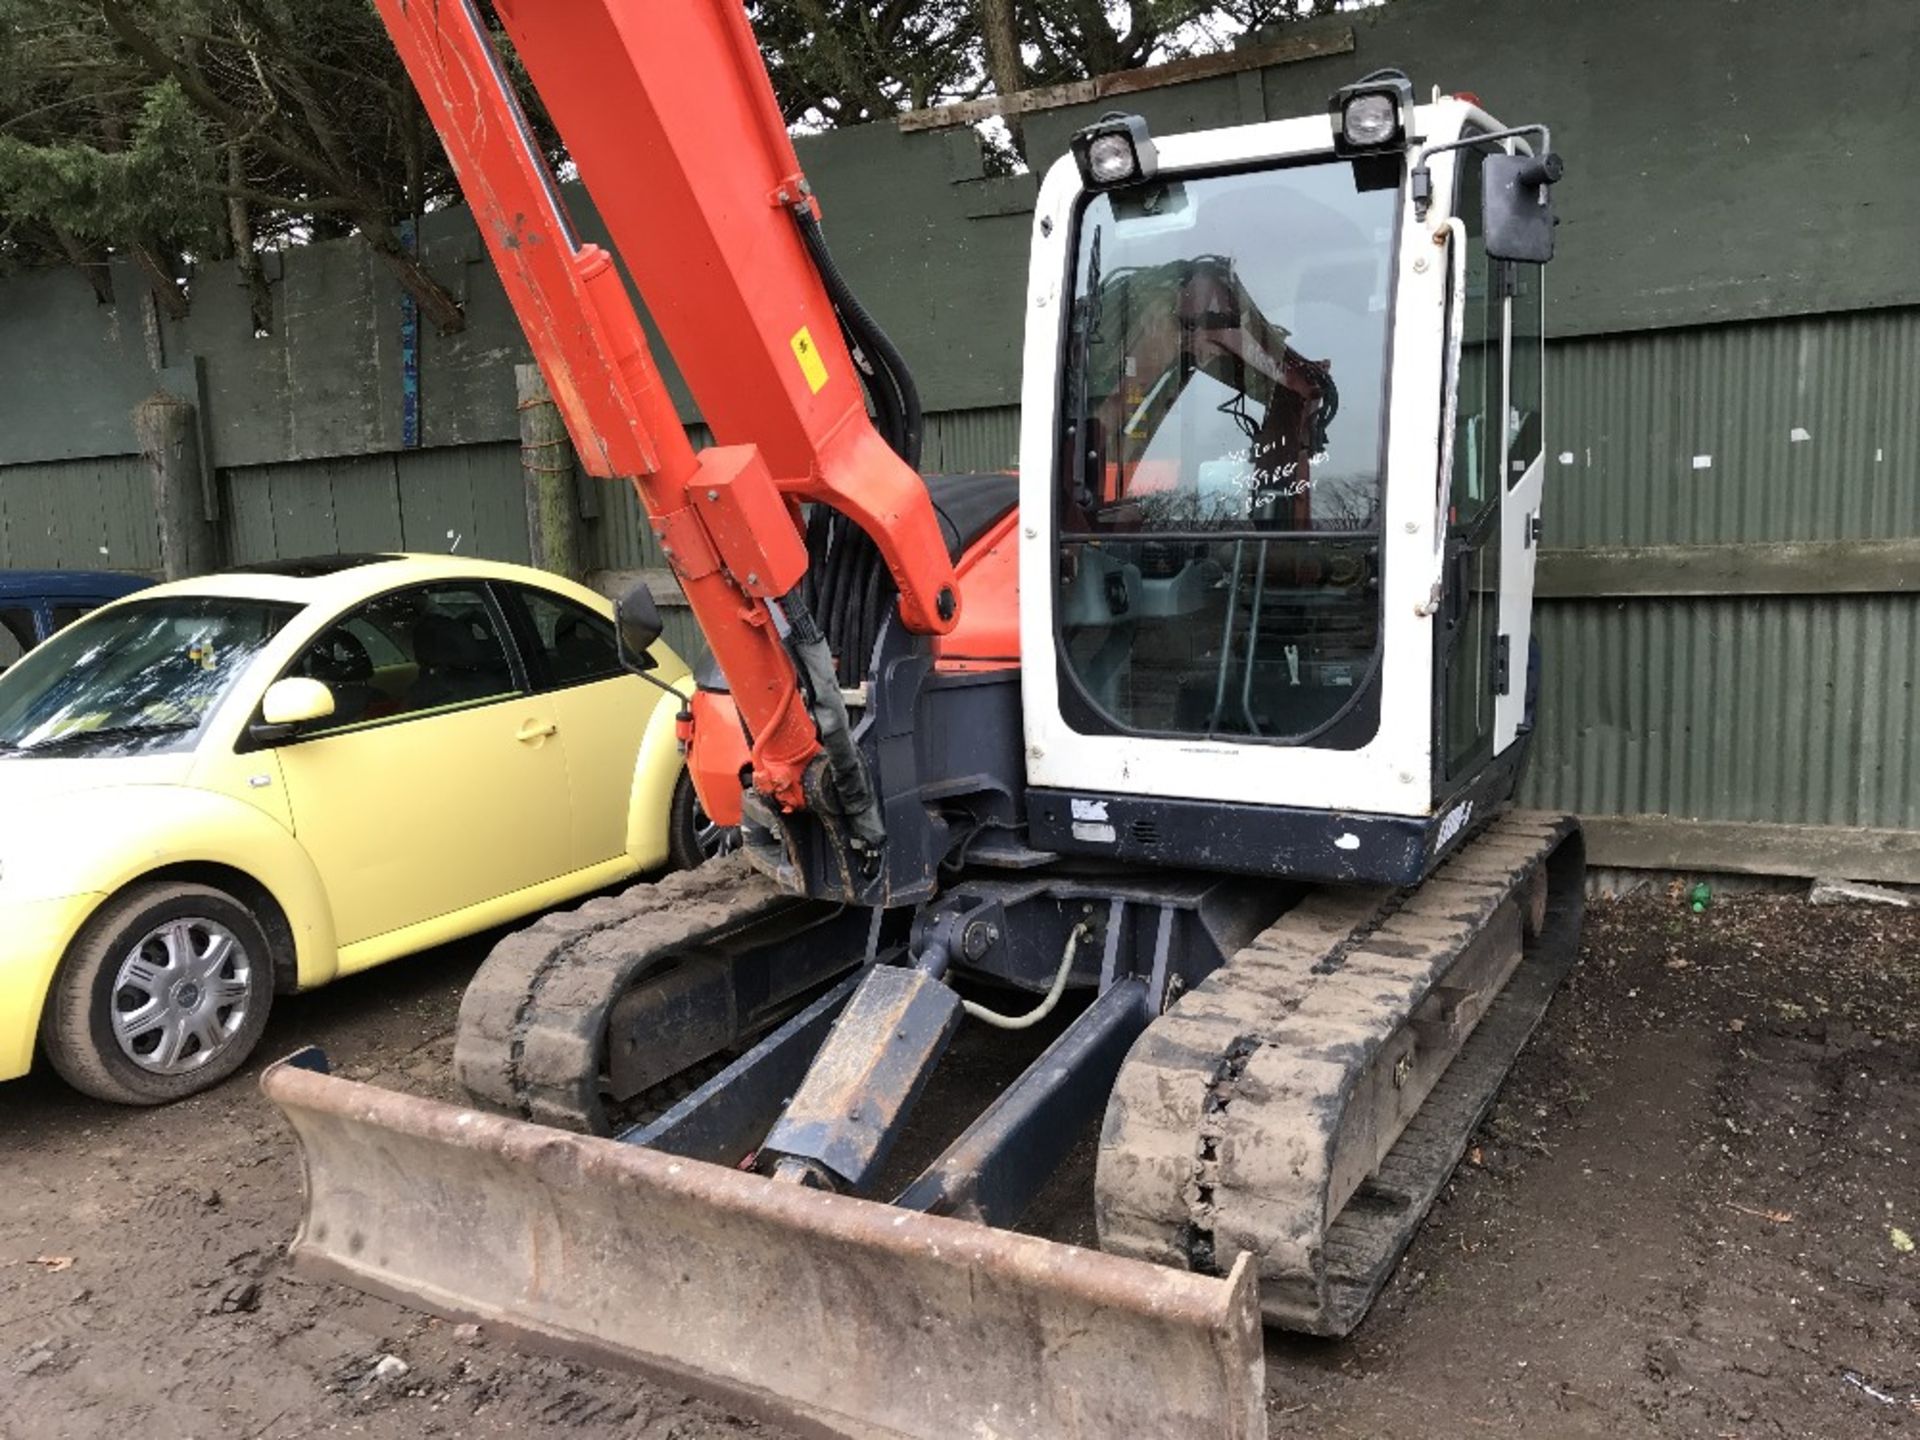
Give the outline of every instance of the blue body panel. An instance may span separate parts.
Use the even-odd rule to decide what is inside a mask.
[[[98,606],[157,583],[149,578],[115,572],[67,570],[0,570],[0,609],[27,609],[33,615],[35,642],[44,641],[54,631],[52,612],[55,607],[78,605]]]

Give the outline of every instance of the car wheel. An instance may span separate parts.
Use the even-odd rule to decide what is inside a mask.
[[[262,926],[246,907],[225,892],[196,883],[153,883],[134,887],[106,904],[86,925],[56,976],[43,1019],[42,1039],[53,1068],[74,1088],[102,1100],[131,1105],[153,1105],[174,1101],[214,1085],[240,1067],[257,1043],[266,1024],[274,987],[271,953]]]
[[[676,783],[670,814],[669,848],[671,864],[678,869],[691,869],[708,860],[736,849],[740,842],[739,827],[724,826],[712,821],[701,805],[689,772],[683,770]]]

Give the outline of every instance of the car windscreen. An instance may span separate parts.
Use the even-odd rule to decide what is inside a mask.
[[[59,633],[0,676],[0,759],[35,755],[68,757],[158,753],[191,748],[208,720],[258,653],[300,608],[287,604],[210,596],[172,596],[132,602],[105,610]]]

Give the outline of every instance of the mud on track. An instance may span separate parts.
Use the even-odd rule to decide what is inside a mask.
[[[1367,1324],[1347,1343],[1269,1340],[1269,1398],[1275,1434],[1319,1437],[1660,1436],[1920,1436],[1920,1253],[1896,1248],[1895,1229],[1920,1240],[1920,914],[1820,909],[1769,897],[1728,901],[1695,918],[1664,892],[1595,906],[1580,965],[1521,1062],[1482,1136]],[[250,1083],[253,1071],[212,1094],[160,1112],[117,1111],[67,1094],[49,1077],[0,1086],[0,1438],[136,1434],[281,1440],[296,1435],[647,1437],[784,1436],[622,1374],[521,1355],[492,1340],[290,1274],[282,1256],[300,1203],[291,1140]],[[459,989],[485,950],[473,941],[282,1004],[261,1055],[319,1041],[346,1075],[445,1096]],[[1041,1233],[1088,1238],[1086,1142],[1033,1217]],[[989,1094],[1005,1068],[963,1048],[935,1120]]]

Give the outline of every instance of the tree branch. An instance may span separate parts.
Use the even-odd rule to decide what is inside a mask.
[[[248,186],[224,183],[208,187],[209,192],[230,200],[238,201],[270,209],[290,211],[296,214],[311,213],[353,213],[362,203],[340,196],[318,197],[287,196],[264,192]]]

